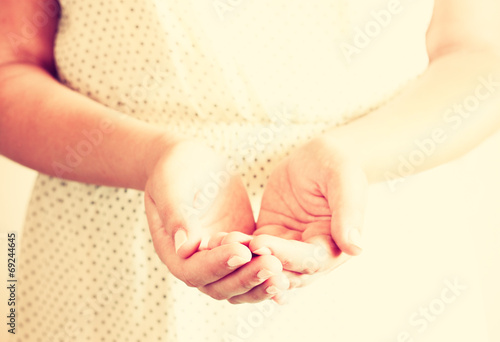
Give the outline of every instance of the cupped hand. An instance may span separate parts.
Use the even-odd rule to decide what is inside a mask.
[[[361,234],[367,186],[367,179],[361,167],[356,161],[327,138],[317,138],[295,151],[278,165],[271,175],[264,192],[257,224],[256,236],[249,245],[253,253],[261,255],[274,255],[280,260],[289,279],[291,288],[304,286],[318,275],[330,271],[346,261],[351,256],[361,253]]]
[[[249,302],[256,302],[273,297],[278,292],[288,287],[288,281],[281,271],[281,264],[275,256],[265,256],[253,258],[248,246],[255,228],[255,224],[248,196],[240,178],[230,172],[226,167],[226,162],[211,149],[199,142],[190,140],[184,140],[179,142],[161,157],[151,171],[145,189],[145,207],[153,243],[159,257],[172,274],[190,286],[199,288],[203,292],[216,299],[227,299],[232,303]],[[210,240],[211,248],[200,248],[201,240]]]

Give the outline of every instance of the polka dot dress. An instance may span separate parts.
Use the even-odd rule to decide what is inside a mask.
[[[62,11],[55,48],[59,79],[65,86],[120,112],[172,131],[201,139],[236,164],[251,197],[253,209],[258,213],[260,196],[273,167],[294,148],[330,127],[347,123],[386,102],[409,80],[419,75],[426,68],[425,34],[432,10],[432,1],[403,1],[399,12],[390,15],[390,24],[378,23],[373,13],[388,13],[386,0],[339,0],[308,2],[294,0],[258,1],[194,0],[116,0],[110,1],[60,0]],[[149,234],[141,192],[76,183],[39,175],[31,201],[23,236],[19,303],[21,311],[18,341],[166,341],[170,342],[241,341],[275,341],[334,340],[337,313],[335,295],[318,297],[315,286],[303,290],[293,306],[279,307],[270,302],[236,306],[213,300],[175,279],[156,256]],[[370,42],[360,46],[360,34]],[[320,306],[322,314],[314,314]]]

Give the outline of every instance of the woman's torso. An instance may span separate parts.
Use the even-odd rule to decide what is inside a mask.
[[[331,126],[345,124],[379,106],[392,97],[405,83],[421,74],[427,66],[425,35],[432,13],[433,1],[340,0],[305,3],[301,1],[243,1],[215,0],[211,1],[117,0],[105,2],[61,0],[62,12],[55,48],[57,68],[62,83],[80,93],[130,116],[200,139],[239,164],[255,211],[269,172],[290,150]],[[147,338],[142,334],[160,335],[168,341],[226,341],[327,339],[341,336],[342,314],[334,306],[341,303],[342,293],[324,291],[332,286],[333,277],[302,291],[291,307],[281,308],[267,304],[234,306],[212,300],[172,278],[155,257],[148,234],[139,193],[70,182],[63,186],[60,181],[41,175],[34,195],[42,194],[54,186],[61,196],[70,191],[75,201],[94,203],[100,209],[84,212],[69,199],[44,213],[59,223],[59,218],[71,221],[74,233],[81,228],[106,230],[106,237],[92,247],[95,236],[81,234],[74,247],[66,234],[64,240],[75,254],[89,259],[75,266],[88,288],[75,284],[75,293],[95,295],[100,287],[84,277],[99,278],[91,266],[100,260],[92,253],[99,249],[100,258],[110,257],[101,270],[120,268],[123,260],[136,276],[126,278],[124,289],[105,307],[89,326],[108,325],[112,336],[137,321],[148,323],[130,330],[129,337]],[[42,211],[34,200],[32,213]],[[350,277],[349,271],[341,271],[339,276]],[[131,322],[121,327],[125,315]],[[56,222],[52,229],[61,229]],[[293,329],[302,325],[307,329]]]

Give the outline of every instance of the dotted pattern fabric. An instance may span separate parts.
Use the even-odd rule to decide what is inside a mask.
[[[296,0],[257,1],[137,0],[94,1],[61,0],[62,12],[55,49],[58,71],[63,84],[88,97],[131,116],[202,140],[236,164],[251,197],[254,212],[258,213],[260,197],[268,176],[276,164],[293,149],[329,127],[344,124],[382,104],[409,80],[420,74],[426,68],[425,35],[432,10],[433,1],[403,2],[402,10],[380,34],[351,61],[347,61],[339,46],[343,43],[352,43],[357,30],[373,19],[371,12],[386,8],[387,0],[337,0],[309,3]],[[302,290],[293,306],[278,307],[269,302],[257,305],[233,305],[213,300],[176,280],[155,255],[144,212],[142,192],[76,183],[40,175],[36,183],[24,230],[21,263],[19,304],[21,308],[18,341],[261,341],[334,340],[338,313],[335,308],[335,294],[318,296],[315,286]],[[322,314],[314,315],[319,306]]]

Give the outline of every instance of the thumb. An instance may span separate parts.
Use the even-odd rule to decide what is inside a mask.
[[[351,255],[359,255],[362,251],[362,244],[361,237],[366,201],[366,196],[368,185],[366,177],[361,168],[356,165],[343,166],[341,171],[336,170],[335,177],[330,177],[327,183],[327,199],[332,212],[331,227],[331,234],[333,239],[339,248],[345,253]]]
[[[185,202],[177,201],[178,205],[169,205],[163,212],[163,216],[166,223],[166,230],[171,235],[174,245],[175,253],[182,258],[188,258],[198,250],[202,240],[202,231],[200,221],[200,212],[193,206],[187,205]]]
[[[161,199],[166,201],[156,201],[146,192],[145,199],[146,214],[147,216],[156,252],[164,251],[170,255],[174,253],[183,258],[188,258],[198,250],[201,240],[201,231],[197,217],[197,213],[194,208],[187,206],[183,200],[170,200],[166,198]]]

